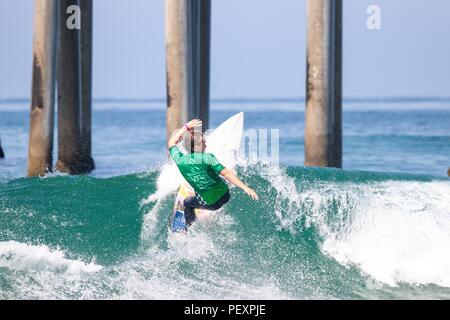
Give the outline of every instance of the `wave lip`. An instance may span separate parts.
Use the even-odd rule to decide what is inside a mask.
[[[97,272],[102,269],[102,266],[92,263],[87,264],[79,260],[73,260],[65,258],[64,252],[60,250],[51,250],[47,245],[31,245],[14,241],[2,241],[0,244],[0,267],[15,271],[24,271],[47,272],[71,275],[78,275],[84,273],[90,273]]]
[[[346,225],[334,232],[327,233],[321,249],[344,265],[356,265],[366,274],[381,282],[393,287],[403,284],[416,285],[427,285],[432,284],[444,287],[450,287],[450,210],[450,186],[444,182],[387,182],[364,186],[359,193],[349,194],[355,199],[352,208],[340,208],[350,211],[351,218],[346,221]]]
[[[450,209],[450,184],[445,180],[435,180],[424,177],[406,176],[379,173],[308,169],[293,169],[286,171],[269,168],[260,171],[273,189],[269,194],[278,226],[295,234],[305,235],[311,231],[315,233],[315,240],[322,253],[332,258],[344,267],[354,266],[360,270],[361,274],[392,287],[404,285],[436,285],[450,289]]]

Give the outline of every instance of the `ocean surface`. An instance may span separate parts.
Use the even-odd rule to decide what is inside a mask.
[[[93,154],[97,168],[90,176],[69,176],[56,172],[40,178],[25,178],[28,142],[28,105],[17,101],[0,103],[0,138],[7,158],[0,161],[0,299],[402,299],[450,299],[450,181],[446,173],[450,165],[450,102],[423,102],[385,103],[353,102],[343,107],[343,170],[304,167],[304,115],[302,105],[294,102],[219,102],[212,105],[211,128],[240,111],[245,111],[245,129],[279,129],[279,165],[267,163],[248,163],[245,154],[237,169],[238,175],[258,192],[261,199],[257,203],[233,187],[231,201],[220,211],[195,223],[187,235],[170,234],[168,224],[175,195],[174,177],[167,175],[167,155],[165,149],[165,108],[161,102],[96,102],[93,116]]]

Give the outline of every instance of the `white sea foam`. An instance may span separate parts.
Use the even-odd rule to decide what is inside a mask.
[[[347,225],[337,233],[332,232],[326,235],[326,239],[323,245],[323,250],[341,263],[357,265],[366,273],[377,280],[390,285],[395,286],[401,283],[418,284],[434,284],[450,288],[450,184],[443,182],[387,182],[372,186],[368,186],[356,202],[351,223]]]
[[[94,263],[87,263],[77,260],[66,259],[63,251],[59,250],[51,250],[47,245],[31,245],[14,241],[2,241],[0,244],[0,267],[16,271],[22,271],[45,272],[58,273],[72,275],[87,273],[96,272],[102,269],[102,267]]]
[[[180,185],[183,181],[183,178],[178,169],[174,163],[166,163],[161,169],[161,171],[157,179],[157,190],[141,202],[141,205],[145,205],[155,201],[162,200],[170,194],[177,190]]]
[[[182,259],[191,260],[195,260],[203,258],[209,255],[217,252],[213,242],[209,237],[207,233],[203,232],[196,232],[195,227],[192,227],[189,232],[185,234],[181,233],[169,233],[168,243],[171,252],[170,254],[175,256],[182,257]]]
[[[244,299],[250,297],[254,299],[279,299],[288,298],[277,285],[276,279],[265,278],[256,284],[243,282],[233,278],[233,273],[223,271],[223,260],[230,264],[234,254],[223,252],[220,245],[230,239],[222,239],[217,242],[217,233],[211,234],[200,228],[196,229],[196,225],[186,234],[169,234],[168,242],[169,250],[162,250],[156,245],[149,249],[145,255],[118,266],[118,281],[122,290],[112,298],[117,299]]]
[[[303,193],[299,189],[294,178],[289,176],[283,168],[278,166],[258,166],[259,175],[270,183],[271,187],[274,188],[277,193],[273,206],[275,215],[280,223],[279,227],[287,229],[293,233],[297,232],[294,226],[296,221],[303,217],[299,213],[302,205],[305,201]]]
[[[293,178],[276,168],[268,168],[265,172],[265,177],[278,193],[275,212],[281,227],[296,233],[295,222],[303,218],[307,227],[312,224],[318,229],[323,239],[322,250],[342,264],[358,266],[363,272],[376,280],[391,286],[397,286],[402,283],[417,285],[434,284],[445,287],[450,287],[450,183],[443,181],[422,182],[406,181],[391,181],[367,183],[317,181],[312,188],[300,191]]]
[[[40,178],[45,179],[53,178],[58,177],[70,177],[70,175],[66,173],[56,170],[52,172],[47,171],[45,175],[41,176],[40,177]]]
[[[149,212],[144,215],[144,220],[141,233],[141,239],[144,240],[148,239],[154,232],[159,220],[167,216],[162,212],[161,207],[166,197],[174,193],[178,188],[182,182],[183,178],[178,169],[174,163],[168,163],[163,166],[157,180],[157,189],[154,193],[150,195],[140,203],[141,207],[149,204],[155,202],[155,204]]]

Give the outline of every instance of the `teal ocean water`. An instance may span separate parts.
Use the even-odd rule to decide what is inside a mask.
[[[231,201],[219,212],[198,221],[186,235],[169,233],[168,222],[175,195],[172,177],[162,174],[166,169],[164,110],[161,106],[135,107],[124,110],[113,104],[101,104],[94,111],[93,154],[98,168],[89,176],[73,177],[57,173],[38,178],[24,178],[26,167],[28,113],[23,106],[0,107],[0,134],[7,158],[0,161],[0,299],[321,299],[347,299],[450,298],[450,180],[445,176],[450,163],[450,108],[393,108],[384,105],[349,108],[344,111],[344,170],[303,167],[303,111],[284,105],[275,110],[262,103],[247,107],[245,128],[280,128],[280,166],[242,163],[237,169],[240,176],[259,193],[261,200],[256,203],[234,187]],[[236,104],[214,106],[211,115],[213,127],[243,108]]]

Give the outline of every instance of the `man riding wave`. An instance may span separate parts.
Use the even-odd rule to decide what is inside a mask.
[[[229,182],[240,188],[252,198],[258,200],[256,192],[241,181],[233,172],[222,165],[212,153],[205,153],[206,145],[204,135],[201,130],[202,126],[202,122],[197,119],[193,119],[176,132],[168,142],[168,149],[171,157],[176,164],[182,175],[194,190],[195,195],[185,199],[184,202],[186,224],[189,226],[195,221],[195,208],[199,208],[214,211],[219,209],[230,200],[230,192],[227,184],[221,177],[225,178]],[[188,154],[183,154],[177,146],[184,136],[184,144]]]

